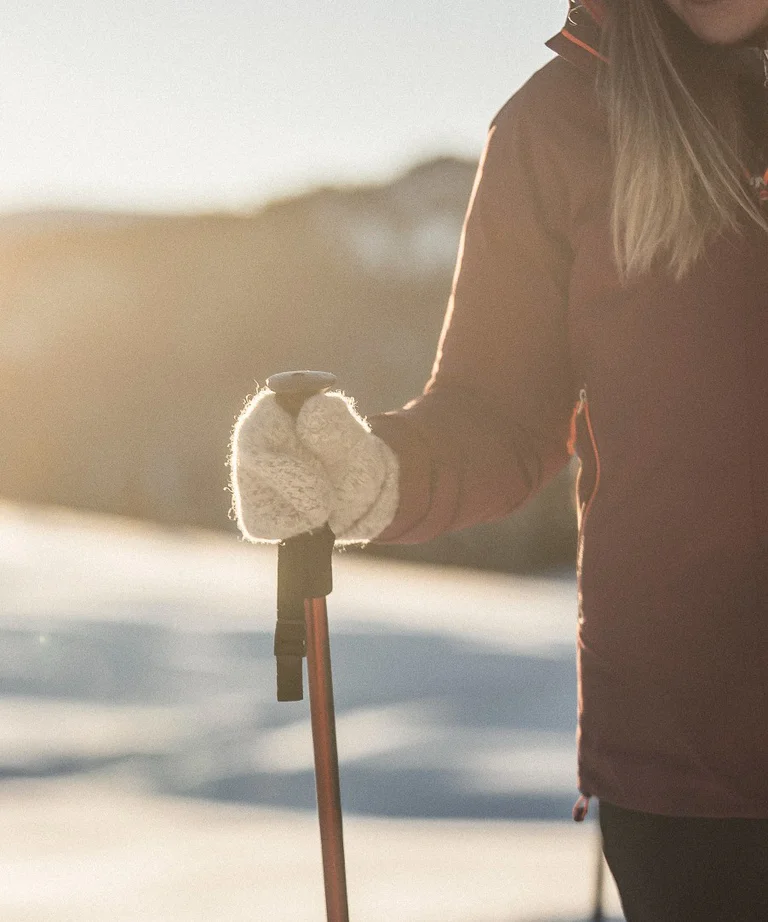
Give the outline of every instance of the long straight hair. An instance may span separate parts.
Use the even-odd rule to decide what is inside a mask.
[[[750,67],[760,67],[760,50],[747,47],[708,45],[697,38],[661,0],[618,0],[607,5],[600,50],[607,63],[599,66],[597,90],[607,112],[614,172],[611,205],[611,233],[616,264],[622,283],[648,271],[659,258],[680,282],[715,237],[728,229],[742,232],[751,221],[768,234],[768,223],[743,172],[753,154],[748,124],[749,114],[738,85]]]

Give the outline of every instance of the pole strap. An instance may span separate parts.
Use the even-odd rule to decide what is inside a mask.
[[[305,600],[327,596],[332,590],[332,554],[335,536],[327,524],[323,528],[288,539],[278,546],[277,613],[274,649],[277,668],[277,701],[298,701],[303,699],[303,659],[306,655],[306,637]]]

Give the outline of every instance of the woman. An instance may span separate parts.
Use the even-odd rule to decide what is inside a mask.
[[[581,463],[578,485],[579,800],[574,816],[581,820],[592,796],[599,798],[604,848],[629,920],[768,920],[768,228],[764,204],[768,196],[768,0],[572,0],[567,26],[547,44],[558,54],[510,100],[493,121],[468,210],[454,286],[433,373],[423,395],[404,408],[363,422],[339,395],[310,399],[295,424],[264,391],[246,407],[233,437],[233,480],[239,527],[252,540],[276,540],[328,522],[340,541],[416,542],[513,511],[560,470],[575,450]]]

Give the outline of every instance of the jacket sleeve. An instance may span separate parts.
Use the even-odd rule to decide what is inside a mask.
[[[569,359],[566,317],[571,250],[557,214],[565,208],[558,193],[558,178],[547,171],[547,142],[538,129],[546,114],[512,98],[492,122],[476,178],[463,231],[451,295],[432,373],[422,395],[401,409],[371,417],[371,429],[397,453],[400,464],[400,500],[395,519],[375,541],[379,543],[416,543],[459,528],[504,517],[518,507],[564,466],[570,456],[570,437],[575,398]]]

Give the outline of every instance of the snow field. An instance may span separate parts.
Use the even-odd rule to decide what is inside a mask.
[[[9,506],[0,508],[0,628],[7,639],[0,660],[0,748],[5,779],[0,786],[0,919],[8,922],[322,922],[324,915],[317,820],[312,808],[290,793],[312,773],[307,709],[275,710],[271,656],[236,659],[231,639],[274,629],[275,550],[249,547],[228,536],[173,532],[108,518]],[[384,563],[342,553],[335,561],[335,589],[328,601],[335,655],[342,777],[350,900],[353,922],[527,922],[587,918],[596,864],[596,824],[575,825],[561,814],[560,803],[576,797],[568,658],[573,650],[575,591],[570,578],[529,579]],[[147,647],[164,671],[158,699],[110,700],[20,686],[29,662],[56,679],[55,656],[63,657],[61,638],[126,627],[161,628],[162,651]],[[531,685],[539,671],[563,681],[563,714],[538,705],[549,684]],[[510,711],[508,687],[493,685],[507,667],[520,674],[521,709]],[[220,785],[242,774],[253,794],[240,801]],[[496,818],[495,810],[515,803],[527,819]],[[278,792],[273,802],[258,802],[260,784]],[[370,658],[359,664],[344,651],[351,644]],[[52,771],[49,766],[71,760],[79,769]],[[609,909],[618,917],[618,904],[611,886]],[[475,685],[491,669],[486,688]],[[519,720],[530,709],[530,726]]]

